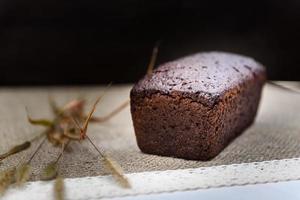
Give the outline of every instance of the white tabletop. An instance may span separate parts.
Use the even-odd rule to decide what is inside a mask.
[[[300,181],[288,181],[284,182],[261,184],[240,186],[226,187],[205,189],[190,191],[181,192],[165,193],[159,194],[143,195],[131,197],[116,198],[115,200],[162,200],[160,199],[169,200],[180,200],[184,199],[197,200],[201,199],[210,200],[228,199],[233,200],[242,200],[265,199],[280,200],[284,199],[293,200],[300,199]]]

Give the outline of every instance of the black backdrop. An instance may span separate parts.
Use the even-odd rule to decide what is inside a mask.
[[[216,1],[178,0],[87,0],[78,1],[72,0],[1,0],[0,8],[0,85],[74,84],[91,84],[106,83],[112,81],[116,83],[134,82],[145,73],[146,68],[153,46],[157,40],[162,40],[159,56],[158,63],[162,63],[194,52],[210,50],[221,50],[239,53],[251,56],[267,66],[269,79],[299,80],[300,46],[300,1],[296,0]]]

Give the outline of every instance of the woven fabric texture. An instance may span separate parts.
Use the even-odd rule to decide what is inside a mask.
[[[95,143],[120,163],[126,173],[193,168],[253,162],[292,158],[300,156],[300,106],[300,95],[267,84],[264,89],[259,111],[255,123],[236,139],[216,157],[210,161],[203,162],[199,161],[191,161],[174,158],[143,154],[137,147],[129,109],[128,107],[106,123],[91,124],[88,133]],[[0,89],[0,138],[0,152],[4,152],[11,147],[35,136],[43,131],[43,127],[37,127],[30,125],[27,121],[25,107],[27,107],[31,116],[35,118],[52,118],[47,96],[51,96],[61,105],[79,96],[87,99],[87,112],[96,97],[102,93],[105,87],[81,87],[79,88],[20,88],[16,89],[6,88]],[[103,175],[107,174],[103,166],[101,158],[87,141],[70,143],[65,154],[59,163],[59,174],[65,178]],[[129,98],[130,85],[112,86],[98,106],[95,115],[102,116]],[[33,172],[32,180],[39,180],[40,172],[47,164],[55,160],[61,149],[54,147],[50,144],[45,144],[32,162]],[[0,170],[16,165],[27,159],[40,141],[36,141],[31,148],[17,155],[12,156],[0,163]],[[284,83],[288,86],[293,86],[292,84]]]

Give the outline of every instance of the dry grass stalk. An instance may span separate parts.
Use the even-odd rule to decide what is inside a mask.
[[[11,168],[6,170],[5,170],[1,172],[0,173],[0,197],[5,194],[5,193],[9,187],[9,186],[15,182],[15,174],[16,170],[15,168]]]
[[[83,139],[86,137],[87,130],[89,123],[90,120],[92,116],[96,109],[97,104],[98,104],[102,97],[101,95],[100,97],[98,97],[93,106],[92,107],[92,108],[87,117],[84,123],[83,128],[80,129],[80,138]],[[77,124],[78,126],[78,123]]]
[[[121,167],[117,162],[107,155],[102,152],[92,141],[87,135],[88,142],[89,141],[99,154],[102,158],[103,156],[105,166],[111,173],[115,179],[120,185],[121,186],[125,188],[131,188],[131,186]]]
[[[157,57],[158,52],[160,43],[160,41],[158,41],[154,47],[152,53],[151,57],[150,62],[147,69],[147,75],[148,75],[152,74],[155,64]]]
[[[99,148],[97,148],[95,144],[92,141],[86,134],[88,125],[96,108],[97,104],[98,104],[102,97],[101,95],[100,97],[98,97],[93,106],[86,119],[82,128],[77,120],[73,117],[72,118],[73,123],[76,127],[76,128],[80,130],[80,135],[82,140],[83,139],[87,138],[88,140],[96,150],[99,154],[101,156],[104,158],[105,164],[117,181],[122,187],[128,188],[131,186],[130,185],[126,177],[125,176],[121,167],[118,163],[111,158],[106,156],[103,152],[101,152]]]
[[[19,186],[23,185],[26,181],[27,182],[30,176],[31,170],[31,166],[28,164],[24,164],[20,166],[16,169],[15,177],[16,183]]]
[[[110,156],[106,155],[105,154],[104,159],[105,165],[106,167],[111,173],[114,177],[117,182],[124,188],[131,188],[131,186],[127,178],[124,174],[123,170],[119,164],[113,159]]]
[[[130,104],[130,100],[127,100],[121,104],[120,105],[120,106],[115,109],[111,112],[103,117],[92,117],[90,120],[93,122],[103,122],[107,121],[117,114],[125,108]]]
[[[31,124],[36,125],[44,126],[47,127],[51,127],[53,124],[53,122],[46,119],[33,119],[28,116],[28,120]]]
[[[53,163],[48,164],[43,170],[41,177],[42,180],[52,180],[52,179],[56,178],[57,174],[57,169],[56,162],[51,162]]]
[[[97,104],[98,104],[106,92],[107,90],[111,85],[111,82],[106,88],[103,94],[97,98],[92,107],[92,108],[88,114],[85,120],[84,124],[82,128],[80,128],[80,137],[81,139],[85,139],[87,131],[88,126],[91,119],[96,109]],[[73,121],[77,122],[76,121],[76,120],[73,116]],[[78,126],[78,122],[76,125]]]
[[[57,164],[63,155],[64,152],[68,145],[69,145],[70,141],[69,141],[64,145],[62,146],[62,150],[60,154],[58,156],[56,160],[57,161],[52,162],[46,166],[43,170],[42,175],[42,180],[51,180],[57,177],[58,174],[57,169]]]
[[[31,168],[30,163],[45,141],[47,139],[45,138],[38,146],[26,163],[19,166],[20,167],[14,168],[16,167],[12,168],[0,172],[0,194],[2,194],[2,196],[11,184],[16,183],[18,187],[19,186],[20,186],[26,182],[30,177]]]
[[[64,179],[60,177],[57,177],[55,181],[54,182],[54,199],[57,200],[64,200],[65,196],[65,190]]]
[[[43,171],[42,178],[45,180],[54,179],[57,175],[57,168],[56,166],[63,153],[65,148],[69,143],[70,141],[74,140],[78,141],[86,137],[89,122],[96,122],[97,120],[93,120],[93,114],[95,111],[97,105],[103,96],[102,94],[94,103],[90,112],[86,115],[84,114],[83,109],[85,100],[73,100],[61,108],[57,107],[54,101],[50,100],[50,105],[55,117],[53,120],[43,119],[32,119],[28,114],[28,120],[30,124],[43,126],[47,128],[42,134],[34,138],[28,142],[28,141],[16,146],[6,153],[0,156],[0,160],[19,152],[29,148],[31,142],[40,138],[44,137],[41,142],[33,152],[26,163],[21,165],[16,170],[15,168],[6,170],[0,173],[0,193],[4,193],[11,184],[17,183],[17,185],[21,185],[29,179],[31,168],[30,164],[45,142],[47,141],[56,146],[61,146],[63,150],[54,163],[50,163]],[[108,167],[107,167],[120,182],[126,187],[129,185],[127,180],[124,176],[120,166],[110,158],[104,157]],[[55,182],[55,189],[56,199],[63,199],[64,195],[64,188],[63,179],[58,177]],[[129,102],[127,101],[119,106],[108,115],[101,118],[95,118],[102,122],[109,119],[114,116],[127,106]],[[83,123],[83,127],[79,125]]]
[[[96,107],[103,95],[102,94],[95,102],[91,110],[86,117],[83,112],[84,100],[74,100],[65,105],[62,109],[58,107],[51,97],[49,97],[49,104],[55,116],[55,120],[41,119],[33,119],[27,114],[29,123],[42,126],[47,127],[46,131],[42,134],[47,136],[39,145],[33,153],[26,164],[20,166],[17,170],[14,168],[6,170],[0,173],[0,195],[4,193],[11,184],[15,182],[19,185],[21,185],[29,179],[31,168],[29,164],[43,145],[46,139],[54,145],[61,145],[63,148],[62,152],[54,163],[50,163],[44,170],[43,175],[43,179],[48,180],[57,176],[57,169],[56,164],[61,157],[64,151],[64,144],[69,144],[70,140],[79,140],[87,138],[103,158],[105,163],[106,168],[110,171],[120,185],[125,188],[131,188],[130,184],[121,167],[116,161],[109,156],[106,155],[98,149],[86,134],[88,128],[89,122],[103,122],[108,120],[117,114],[129,105],[130,101],[128,100],[104,117],[94,117],[92,116],[96,109]],[[54,194],[56,200],[63,200],[65,195],[63,190],[65,190],[63,178],[57,177],[54,184]],[[29,148],[31,142],[27,142],[16,146],[6,153],[1,155],[0,156],[0,161],[9,156]],[[147,71],[148,75],[152,73],[156,62],[158,51],[159,43],[158,41],[153,50],[149,65]],[[84,122],[82,128],[79,124],[79,122]],[[39,136],[32,139],[32,141],[41,137]]]
[[[31,142],[27,141],[19,145],[14,146],[14,147],[7,152],[1,155],[0,156],[0,161],[10,156],[25,150],[27,149],[31,146]]]

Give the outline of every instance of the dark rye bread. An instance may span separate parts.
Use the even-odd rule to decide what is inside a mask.
[[[207,160],[212,158],[218,154],[225,148],[227,144],[249,126],[254,120],[257,110],[261,94],[262,87],[266,79],[265,70],[263,66],[252,59],[244,56],[229,53],[217,52],[209,52],[207,53],[201,53],[179,59],[159,66],[151,75],[147,75],[136,84],[131,91],[131,110],[134,128],[139,148],[145,153],[189,159],[202,160]]]

